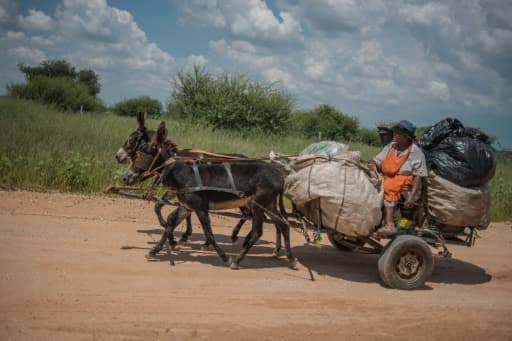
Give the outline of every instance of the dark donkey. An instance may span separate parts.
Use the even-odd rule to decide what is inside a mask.
[[[117,152],[115,156],[116,160],[120,163],[128,163],[132,164],[136,158],[138,164],[148,160],[137,159],[136,155],[139,150],[145,150],[152,142],[155,132],[146,128],[145,123],[145,113],[139,112],[136,117],[139,127],[133,132],[129,136],[123,145]],[[200,159],[207,157],[204,153],[191,149],[178,149],[176,144],[169,140],[166,140],[161,147],[167,157],[190,157]],[[155,204],[154,210],[160,225],[166,229],[167,224],[162,215],[162,209],[165,201],[171,199],[174,193],[167,191],[162,197],[160,201]],[[244,217],[239,221],[232,231],[231,239],[234,243],[238,238],[238,234],[241,228],[251,214],[247,208],[241,207],[241,211]],[[180,242],[186,242],[192,233],[191,215],[186,218],[186,230],[180,238]],[[139,177],[122,178],[125,183],[130,185],[146,179],[141,172]],[[215,154],[216,158],[242,158],[246,156],[237,154]],[[158,181],[154,181],[152,185],[152,189],[158,185]],[[174,248],[176,244],[173,236],[171,244]],[[204,249],[208,248],[208,241],[201,247]]]
[[[134,179],[140,178],[142,174],[150,168],[155,169],[163,168],[160,179],[167,188],[176,193],[181,205],[167,217],[167,228],[159,243],[150,251],[150,255],[154,255],[162,250],[166,237],[170,239],[176,226],[193,212],[195,212],[202,226],[207,242],[214,247],[216,251],[223,261],[234,269],[238,268],[240,262],[251,248],[262,235],[265,212],[280,233],[276,234],[276,247],[273,254],[278,254],[281,247],[281,233],[284,238],[286,254],[293,268],[297,262],[292,254],[290,246],[290,231],[289,226],[278,211],[276,205],[278,197],[282,195],[284,180],[280,171],[270,164],[262,161],[246,160],[239,159],[221,163],[214,163],[186,162],[179,158],[166,156],[158,146],[164,143],[166,135],[165,123],[161,122],[154,139],[156,143],[147,145],[144,149],[139,147],[125,177],[129,184]],[[228,258],[224,252],[215,241],[210,222],[209,215],[209,209],[222,209],[237,208],[244,206],[250,207],[252,214],[252,228],[244,242],[242,252],[234,259]]]

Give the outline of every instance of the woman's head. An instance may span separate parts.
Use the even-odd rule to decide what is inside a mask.
[[[411,143],[415,138],[415,129],[416,129],[415,125],[410,122],[406,120],[403,120],[393,127],[393,139],[398,143],[401,145],[407,145]]]

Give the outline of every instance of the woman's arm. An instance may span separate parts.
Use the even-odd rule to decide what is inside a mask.
[[[417,194],[421,189],[422,182],[420,176],[414,176],[413,180],[412,187],[410,194],[407,200],[404,204],[405,208],[409,208],[413,207],[414,201]]]

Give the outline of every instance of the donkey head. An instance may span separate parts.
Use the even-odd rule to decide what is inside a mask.
[[[167,135],[167,130],[164,122],[161,122],[156,132],[144,130],[145,133],[141,134],[136,131],[141,129],[140,128],[130,135],[127,141],[120,150],[126,152],[129,162],[129,166],[123,177],[123,180],[126,184],[131,185],[140,181],[143,180],[144,172],[148,171],[151,166],[156,166],[162,161],[156,162],[157,154]]]
[[[115,156],[116,160],[120,163],[128,163],[134,157],[137,150],[143,145],[148,143],[151,139],[154,132],[149,130],[145,127],[145,113],[139,112],[136,117],[139,127],[135,131],[131,133],[126,141],[122,146],[117,152]]]

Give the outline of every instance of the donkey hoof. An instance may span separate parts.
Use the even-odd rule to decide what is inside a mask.
[[[153,253],[155,252],[150,252],[146,254],[145,257],[148,260],[157,260],[156,253],[157,252]]]
[[[234,236],[232,238],[231,236],[231,241],[233,244],[237,242],[238,238],[239,237]]]
[[[203,251],[208,251],[209,247],[210,246],[206,244],[202,244],[204,245],[201,245],[200,250]]]
[[[274,258],[279,258],[280,256],[280,252],[275,250],[272,252],[272,253],[271,257]]]
[[[240,269],[240,265],[236,262],[230,257],[230,269],[233,270],[238,270]]]
[[[230,267],[234,262],[233,258],[230,255],[228,258],[224,258],[224,264],[228,267]]]
[[[171,244],[170,247],[172,251],[180,251],[180,246],[176,244]]]
[[[298,260],[297,258],[292,258],[294,259],[290,259],[289,268],[293,269],[294,270],[298,270],[297,266]]]
[[[188,242],[188,239],[189,238],[185,237],[182,236],[179,241],[179,243],[184,243]]]

